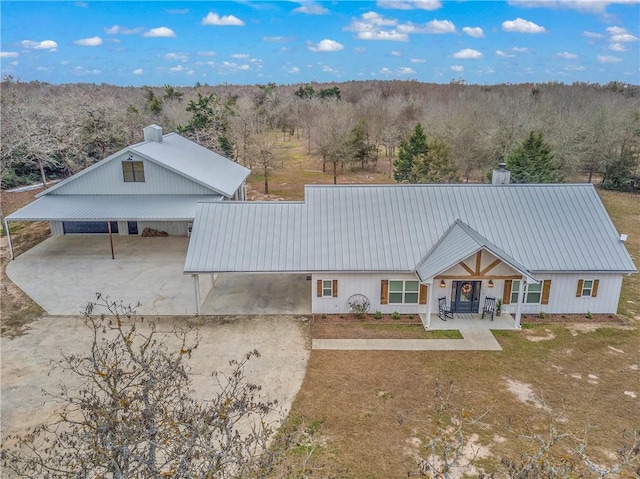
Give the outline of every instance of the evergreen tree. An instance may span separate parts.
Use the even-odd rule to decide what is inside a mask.
[[[421,124],[417,123],[412,134],[408,139],[401,142],[398,155],[398,159],[394,161],[394,177],[397,182],[402,183],[411,183],[413,179],[412,171],[415,159],[419,154],[426,154],[428,148],[426,135]]]
[[[353,162],[359,162],[362,168],[364,169],[366,164],[374,158],[376,150],[375,145],[372,145],[367,142],[366,125],[362,120],[351,132],[348,145]]]
[[[452,183],[460,181],[456,170],[451,163],[451,151],[448,145],[441,140],[437,139],[427,143],[427,151],[418,155],[415,157],[411,173],[413,183]]]
[[[550,145],[544,141],[542,133],[531,132],[528,138],[509,155],[507,159],[507,166],[511,173],[511,183],[556,183],[562,181],[561,177],[557,174],[557,167],[554,162]]]

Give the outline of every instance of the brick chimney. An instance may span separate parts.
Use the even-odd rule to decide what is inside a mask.
[[[151,125],[144,128],[143,131],[144,137],[144,141],[151,141],[162,142],[162,127],[155,125]]]

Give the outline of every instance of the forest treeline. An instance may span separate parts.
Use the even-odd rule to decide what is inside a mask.
[[[640,142],[640,87],[616,82],[607,84],[573,83],[467,85],[462,82],[432,84],[409,81],[358,81],[332,84],[264,85],[239,86],[217,85],[138,87],[120,87],[104,84],[76,84],[54,85],[38,82],[23,82],[7,77],[1,83],[1,168],[2,188],[68,176],[143,138],[141,129],[150,124],[162,125],[164,132],[178,132],[265,175],[276,162],[274,144],[294,136],[304,143],[307,154],[321,157],[328,175],[349,163],[354,168],[380,168],[380,162],[398,167],[398,154],[406,151],[418,124],[423,130],[431,157],[437,163],[445,154],[447,174],[439,176],[421,164],[414,171],[427,171],[425,178],[444,178],[460,181],[486,181],[486,172],[519,151],[533,138],[539,138],[553,164],[555,179],[562,181],[602,181],[615,189],[638,189]]]

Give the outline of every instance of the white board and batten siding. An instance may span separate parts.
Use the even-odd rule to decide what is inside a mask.
[[[542,312],[550,314],[585,314],[589,312],[593,314],[616,314],[618,307],[619,297],[622,283],[623,275],[619,274],[587,273],[575,274],[535,274],[536,278],[542,281],[547,280],[551,281],[548,304],[532,304],[522,303],[521,308],[522,314],[536,314]],[[597,296],[588,297],[577,296],[578,282],[582,280],[598,280]],[[515,313],[516,304],[508,304],[503,307],[504,312]]]
[[[118,158],[102,163],[98,163],[96,167],[75,179],[61,186],[49,194],[62,195],[197,195],[218,194],[212,190],[153,162],[133,154],[133,161],[143,161],[145,182],[124,182],[122,163],[128,159],[129,153],[125,152]]]
[[[426,306],[422,304],[381,304],[381,284],[383,280],[403,280],[418,281],[415,273],[314,273],[312,277],[312,312],[316,314],[336,314],[348,312],[347,302],[350,296],[361,293],[369,299],[370,305],[369,313],[374,313],[379,310],[383,313],[390,313],[397,312],[403,314],[424,312]],[[317,280],[337,280],[337,296],[323,297],[317,297]]]

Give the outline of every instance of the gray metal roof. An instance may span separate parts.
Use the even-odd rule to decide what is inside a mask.
[[[180,196],[104,195],[89,196],[49,195],[38,199],[5,218],[11,221],[79,221],[120,220],[193,220],[198,202],[222,200],[222,196]]]
[[[528,270],[515,260],[507,255],[489,241],[460,220],[456,220],[447,232],[442,236],[425,257],[415,268],[418,275],[422,281],[428,280],[447,270],[483,249],[488,251],[518,272],[525,275],[527,279],[535,280]]]
[[[304,205],[274,204],[265,206],[248,203],[199,205],[195,225],[199,241],[190,243],[184,272],[269,271],[413,271],[458,218],[467,225],[506,259],[532,273],[547,271],[590,271],[635,272],[635,267],[592,185],[370,185],[306,186]],[[287,242],[290,255],[282,256],[283,241]],[[254,221],[260,221],[264,229],[256,227]]]
[[[250,173],[249,169],[175,133],[170,133],[163,136],[163,142],[149,141],[135,145],[129,148],[175,172],[179,173],[228,197],[232,196]]]
[[[231,197],[242,184],[249,174],[250,170],[237,163],[193,142],[175,133],[170,133],[163,136],[163,142],[151,141],[145,141],[125,148],[40,193],[36,197],[46,196],[67,184],[100,167],[105,163],[121,157],[124,152],[135,153],[147,159],[210,189],[226,197]]]

